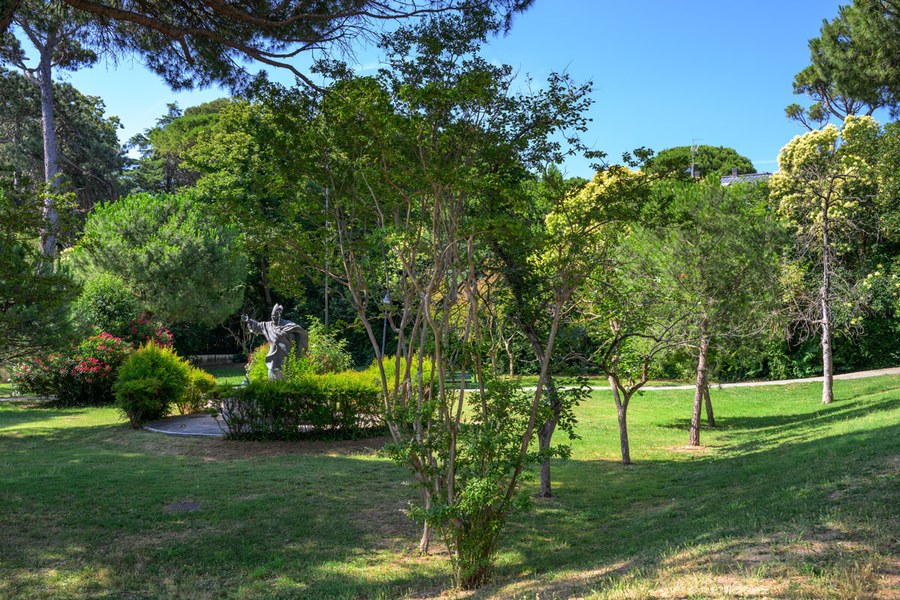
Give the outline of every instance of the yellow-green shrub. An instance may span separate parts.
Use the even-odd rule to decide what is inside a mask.
[[[202,369],[191,367],[188,374],[188,384],[184,394],[179,399],[175,401],[176,406],[180,414],[187,414],[201,411],[205,407],[207,399],[207,395],[216,385],[216,380],[214,376]]]
[[[118,406],[134,428],[138,428],[146,422],[164,417],[169,411],[170,406],[184,395],[188,385],[189,373],[191,368],[188,362],[176,354],[173,350],[150,343],[143,346],[131,355],[120,368],[116,381],[113,387]]]

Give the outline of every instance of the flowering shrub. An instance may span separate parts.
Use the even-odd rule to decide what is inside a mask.
[[[114,400],[112,387],[118,369],[134,349],[130,343],[103,331],[100,335],[87,338],[69,355],[52,355],[46,359],[20,365],[13,369],[13,380],[20,393],[56,397],[55,404],[59,406],[75,406],[111,404]]]
[[[136,320],[132,320],[124,329],[121,337],[132,344],[135,348],[144,344],[151,343],[161,347],[171,347],[173,344],[173,337],[171,332],[159,323],[151,320],[144,315]]]
[[[18,393],[39,396],[53,396],[59,388],[62,376],[68,372],[67,363],[69,359],[59,354],[54,354],[44,359],[38,359],[30,363],[21,363],[13,366],[11,376],[12,381]]]

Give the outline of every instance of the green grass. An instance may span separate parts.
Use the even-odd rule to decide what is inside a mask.
[[[742,597],[832,598],[888,598],[897,582],[900,520],[900,377],[835,382],[837,402],[827,407],[820,404],[821,384],[712,390],[719,428],[703,431],[701,450],[685,450],[691,391],[648,392],[633,399],[629,414],[633,467],[620,466],[615,414],[608,393],[598,392],[578,410],[582,439],[573,442],[573,459],[553,464],[555,498],[535,501],[535,510],[513,519],[504,538],[493,582],[471,597],[709,598]],[[49,410],[24,403],[0,404],[0,598],[273,598],[380,598],[449,596],[446,558],[438,551],[423,559],[414,553],[418,532],[401,511],[416,494],[405,471],[375,454],[376,442],[257,443],[171,437],[128,429],[114,409]],[[174,512],[166,507],[177,502],[200,502],[196,512]]]
[[[204,370],[216,377],[217,383],[221,384],[238,385],[242,383],[245,377],[245,366],[241,364],[219,366],[203,367]]]
[[[597,375],[590,375],[585,377],[589,386],[597,388],[606,388],[609,384],[606,377]],[[661,387],[683,385],[692,383],[685,381],[663,380],[649,380],[646,385],[649,386],[659,386]],[[535,387],[539,378],[538,375],[524,375],[514,378],[524,387]],[[560,382],[565,385],[570,382],[571,378],[561,377]]]
[[[14,385],[10,382],[0,382],[0,397],[5,397],[12,396],[14,392]]]

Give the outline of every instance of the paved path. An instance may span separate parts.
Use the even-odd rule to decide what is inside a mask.
[[[220,416],[212,416],[208,414],[195,414],[170,417],[146,424],[143,428],[149,431],[173,435],[216,437],[224,437],[227,427]]]
[[[710,387],[720,388],[741,387],[753,387],[777,385],[785,385],[810,382],[818,382],[823,381],[823,376],[808,378],[770,381],[758,381],[731,383],[722,383],[718,384],[711,382]],[[893,368],[863,371],[843,374],[834,376],[835,380],[856,379],[887,375],[900,375],[900,367]],[[695,389],[695,385],[689,385],[667,386],[649,386],[641,389],[645,390],[678,390]]]
[[[816,377],[784,380],[739,382],[735,383],[718,383],[710,382],[710,388],[753,387],[784,385],[823,381],[823,376]],[[856,372],[837,375],[833,376],[835,380],[856,379],[888,375],[900,375],[900,367]],[[672,390],[686,390],[695,389],[695,384],[679,385],[647,386],[641,388],[641,391]],[[608,386],[591,386],[591,390],[607,390]],[[533,391],[537,388],[533,387],[522,388],[527,391]]]

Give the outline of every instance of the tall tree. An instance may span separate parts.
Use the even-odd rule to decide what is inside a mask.
[[[832,117],[842,120],[849,115],[870,115],[879,108],[888,108],[895,118],[900,110],[900,4],[895,0],[854,0],[853,4],[840,7],[837,17],[830,21],[824,20],[819,36],[809,41],[811,64],[795,76],[793,85],[794,93],[808,96],[814,103],[806,108],[794,103],[786,108],[787,116],[810,129],[822,126]]]
[[[196,184],[201,174],[196,167],[188,164],[192,150],[200,141],[205,132],[214,125],[221,110],[229,105],[230,99],[219,99],[183,110],[175,104],[168,105],[166,114],[159,118],[155,126],[133,137],[128,145],[140,153],[140,157],[136,159],[126,173],[126,184],[129,192],[154,192],[173,193]]]
[[[104,114],[105,108],[101,98],[83,95],[69,84],[53,83],[54,108],[58,138],[59,177],[63,182],[63,190],[75,194],[78,210],[87,212],[95,203],[116,198],[119,194],[119,178],[124,162],[123,151],[117,139],[118,119]],[[38,181],[44,178],[43,134],[41,124],[35,117],[40,111],[40,94],[38,89],[17,73],[0,70],[0,164],[9,165],[18,177]]]
[[[543,455],[530,450],[535,431],[547,416],[546,383],[556,337],[572,289],[554,267],[569,264],[563,259],[549,261],[545,268],[556,284],[544,304],[550,314],[538,389],[527,395],[479,376],[479,389],[464,391],[464,375],[475,372],[488,376],[483,354],[486,335],[480,325],[478,283],[486,274],[486,252],[480,247],[492,208],[544,163],[561,161],[567,147],[557,133],[576,120],[585,90],[556,75],[543,90],[530,94],[517,94],[511,67],[493,65],[477,55],[477,49],[496,24],[484,12],[426,23],[419,31],[400,30],[387,42],[388,68],[371,78],[352,78],[341,65],[330,65],[336,82],[326,94],[305,101],[296,95],[276,95],[263,112],[242,104],[229,109],[215,129],[215,161],[223,167],[213,185],[222,192],[214,194],[230,211],[269,226],[273,262],[300,275],[314,269],[327,272],[355,310],[377,360],[387,421],[393,438],[392,456],[410,468],[424,496],[415,513],[425,525],[421,548],[427,548],[429,528],[437,531],[448,546],[456,583],[464,588],[480,585],[488,575],[505,524],[523,500],[519,476]],[[265,180],[277,193],[245,187],[244,182]],[[395,340],[383,345],[385,327],[390,327]],[[259,159],[272,155],[283,157],[270,163]]]
[[[8,176],[0,176],[0,363],[27,357],[39,356],[64,345],[69,333],[68,304],[78,293],[78,284],[64,271],[49,272],[41,268],[43,259],[35,235],[42,219],[42,198],[47,192],[40,186],[33,187],[20,178],[15,184]]]
[[[690,445],[699,445],[701,409],[705,401],[709,425],[715,425],[708,381],[708,359],[710,351],[727,338],[747,337],[764,331],[776,306],[780,268],[776,245],[780,228],[773,215],[766,211],[767,191],[764,185],[736,185],[723,187],[713,178],[698,183],[658,182],[653,191],[667,200],[671,220],[665,227],[645,232],[644,239],[650,259],[655,263],[652,271],[663,276],[667,301],[677,303],[686,309],[685,338],[695,350],[697,359],[695,396],[690,431]]]
[[[877,182],[873,163],[877,162],[875,144],[880,134],[880,126],[872,118],[851,116],[846,119],[842,131],[832,124],[796,137],[784,147],[779,155],[779,171],[769,180],[773,196],[779,200],[779,211],[788,218],[796,232],[796,252],[810,264],[817,266],[818,280],[814,293],[807,294],[801,284],[796,287],[795,305],[798,309],[795,319],[810,333],[820,332],[824,376],[823,403],[828,404],[833,401],[833,330],[835,323],[833,307],[837,298],[847,305],[853,305],[851,298],[858,290],[857,284],[862,275],[848,263],[848,249],[859,247],[852,241],[862,235],[876,235],[878,211],[874,201],[877,196]],[[802,280],[804,275],[801,267],[797,279]]]
[[[239,234],[235,227],[220,225],[191,194],[184,192],[177,195],[136,194],[96,208],[85,223],[84,234],[75,250],[76,255],[86,270],[106,271],[119,277],[138,300],[146,312],[169,323],[195,322],[210,326],[218,325],[240,307],[243,300],[242,287],[247,274],[246,261],[242,253]]]
[[[647,160],[643,167],[644,171],[668,178],[683,179],[690,179],[692,164],[695,177],[711,175],[730,175],[733,169],[742,174],[756,172],[752,162],[732,148],[703,145],[693,146],[680,146],[666,149],[661,151]]]
[[[12,19],[13,24],[30,43],[36,52],[35,61],[30,61],[19,39],[7,30],[0,35],[0,61],[14,65],[40,92],[40,109],[43,138],[44,181],[55,191],[60,190],[56,114],[54,100],[53,69],[74,70],[96,62],[97,56],[87,41],[91,34],[91,24],[83,15],[58,2],[44,2],[40,0],[23,0],[16,9]],[[44,206],[45,225],[42,229],[41,238],[44,255],[53,258],[56,254],[59,215],[54,203],[54,194],[48,194]]]

